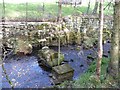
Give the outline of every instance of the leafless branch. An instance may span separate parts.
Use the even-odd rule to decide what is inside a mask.
[[[14,87],[11,80],[9,78],[5,68],[3,62],[2,65],[2,69],[4,73],[6,78],[12,89],[14,88]],[[8,53],[7,52],[3,46],[2,48],[4,52],[3,51],[2,63],[6,58],[7,56],[11,54],[12,50]]]

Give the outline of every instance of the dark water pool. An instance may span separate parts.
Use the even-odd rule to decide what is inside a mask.
[[[52,86],[52,81],[50,77],[49,78],[50,72],[46,71],[40,66],[39,65],[37,59],[39,59],[35,56],[30,55],[32,56],[15,57],[10,58],[5,60],[4,63],[4,65],[6,69],[7,74],[8,74],[10,79],[13,83],[16,89],[17,88],[37,88],[48,87]],[[81,50],[79,51],[75,49],[74,50],[75,46],[70,46],[68,47],[61,47],[61,52],[64,54],[66,62],[71,65],[71,67],[75,70],[74,73],[73,79],[75,80],[78,79],[79,75],[80,75],[85,72],[88,68],[87,58],[86,56],[90,54],[94,55],[93,50]],[[4,73],[2,73],[2,87],[5,88],[9,88],[10,86],[5,77]],[[110,49],[110,45],[104,45],[105,52],[105,54],[107,50]],[[57,47],[52,48],[52,49],[57,50]]]
[[[16,88],[18,87],[21,88],[33,88],[42,87],[51,86],[51,84],[50,79],[48,75],[49,75],[49,72],[47,72],[43,70],[42,69],[39,65],[37,61],[37,58],[34,56],[25,56],[18,59],[18,60],[15,58],[9,59],[11,60],[6,60],[4,65],[6,69],[7,73],[9,76],[9,77],[13,83]],[[10,87],[10,86],[3,74],[2,85],[3,88]]]

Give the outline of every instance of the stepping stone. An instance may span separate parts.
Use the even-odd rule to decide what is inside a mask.
[[[74,72],[73,68],[68,64],[64,64],[62,65],[56,66],[52,68],[52,73],[55,80],[53,81],[57,81],[55,83],[59,82],[57,83],[59,83],[66,80],[72,80],[72,79]]]

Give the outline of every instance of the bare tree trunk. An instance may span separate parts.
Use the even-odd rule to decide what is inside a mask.
[[[99,3],[98,0],[96,0],[94,8],[92,14],[97,14],[97,11]]]
[[[27,29],[27,25],[28,17],[28,2],[26,2],[26,21],[25,19],[26,25],[25,23]]]
[[[6,30],[5,32],[5,4],[4,0],[3,0],[2,13],[2,28],[3,38],[2,38],[5,43]]]
[[[74,10],[76,7],[76,3],[75,1]]]
[[[25,5],[25,22],[24,20],[25,24],[25,27],[24,34],[26,37],[27,42],[28,40],[28,31],[27,26],[28,22],[27,24],[28,19],[27,15],[28,17],[28,2],[26,2]]]
[[[62,28],[61,29],[61,24],[62,18],[61,20],[62,13],[62,9],[61,11],[62,5],[62,0],[59,0],[58,5],[58,22],[59,26],[58,37],[58,66],[60,63],[60,33],[59,33]]]
[[[110,6],[112,6],[112,1],[114,0],[111,0],[104,9],[104,11],[107,7],[109,10]]]
[[[14,87],[10,79],[9,78],[7,72],[6,74],[6,70],[4,66],[3,62],[5,59],[7,55],[6,54],[7,52],[3,46],[6,42],[6,38],[5,40],[6,36],[5,25],[5,1],[3,0],[2,5],[3,3],[2,10],[2,31],[3,35],[2,38],[3,36],[2,41],[2,45],[1,45],[3,50],[2,51],[2,56],[4,56],[0,58],[1,59],[0,62],[0,66],[2,66],[2,70],[5,75],[5,77],[10,85],[11,85],[12,90]],[[2,63],[1,64],[1,62],[2,62]]]
[[[89,13],[90,5],[90,0],[89,1],[87,11],[87,15]]]
[[[45,12],[45,5],[44,1],[42,6],[43,16]]]
[[[62,9],[61,11],[62,7],[62,0],[59,0],[58,5],[58,14],[57,21],[60,21],[60,19],[62,15]]]
[[[1,64],[0,66],[2,66],[2,69],[2,70],[5,75],[6,80],[7,80],[13,90],[14,86],[8,75],[4,66],[3,62],[6,58],[7,56],[6,52],[7,52],[3,46],[3,48],[4,50],[2,60],[2,65]]]
[[[118,72],[119,64],[118,66],[119,60],[119,38],[120,34],[119,36],[120,32],[119,34],[120,30],[120,0],[116,0],[114,8],[114,22],[112,34],[111,41],[112,39],[111,48],[111,57],[108,69],[108,73],[112,76],[114,77],[118,77]]]
[[[98,79],[100,79],[101,69],[101,63],[103,52],[102,38],[103,32],[103,0],[100,0],[100,28],[99,33],[98,46],[98,54],[97,67],[97,71],[96,72]]]

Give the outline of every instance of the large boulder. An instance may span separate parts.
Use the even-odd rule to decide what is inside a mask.
[[[76,38],[76,33],[74,31],[70,31],[72,32],[69,32],[68,39],[67,39],[70,45],[71,44],[75,44],[76,42],[77,36]]]
[[[60,58],[58,62],[58,52],[54,51],[54,50],[47,48],[49,47],[44,47],[40,50],[39,51],[38,56],[39,56],[43,63],[44,64],[46,65],[44,66],[54,67],[52,66],[57,66],[59,62],[60,65],[63,60],[64,62],[64,55],[60,53]]]
[[[94,29],[90,27],[91,28],[87,28],[89,29],[87,30],[85,35],[83,35],[83,42],[84,46],[83,44],[84,48],[90,48],[94,46],[96,43],[97,45],[98,37],[98,30],[94,30]]]
[[[32,46],[29,42],[29,41],[18,38],[16,41],[15,52],[15,54],[22,53],[24,53],[26,55],[27,54],[31,54],[32,52]]]

